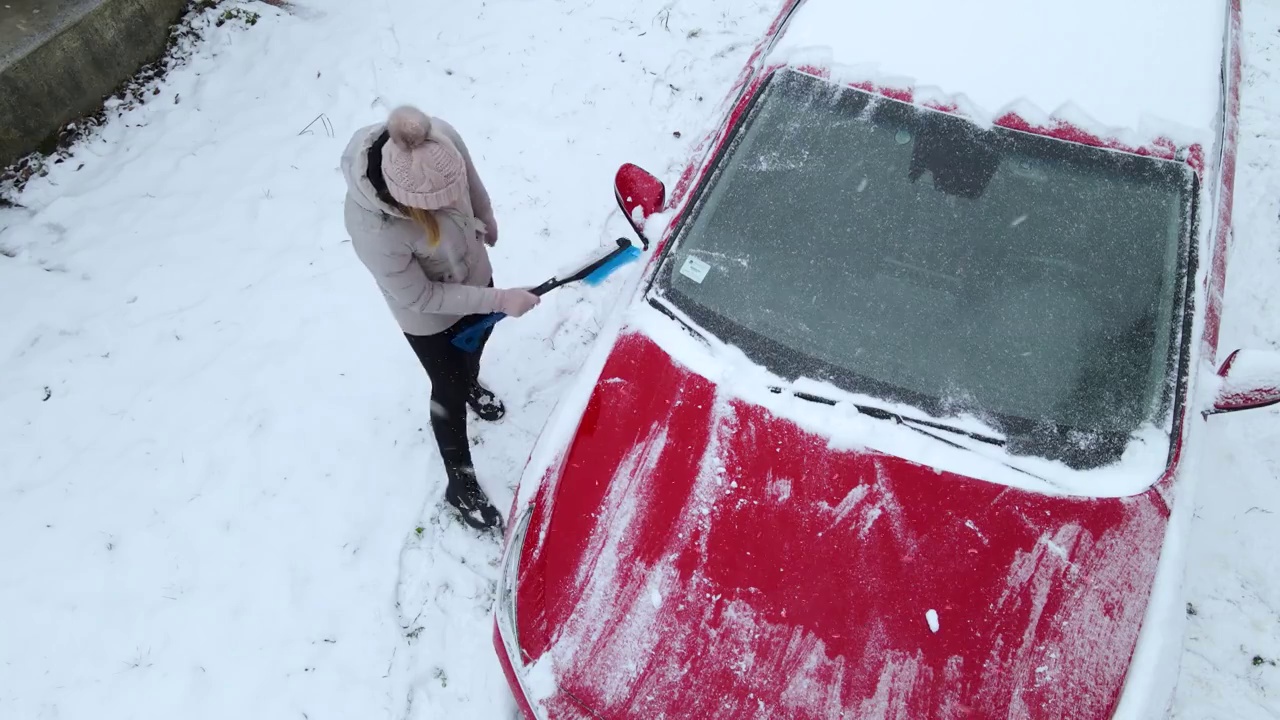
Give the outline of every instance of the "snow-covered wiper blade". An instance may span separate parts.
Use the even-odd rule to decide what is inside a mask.
[[[1007,444],[1003,438],[999,438],[935,421],[920,419],[895,413],[879,408],[855,405],[859,412],[863,414],[884,419],[891,419],[909,426],[922,427],[945,431],[998,447],[1003,447]]]
[[[904,415],[878,407],[856,403],[850,403],[859,413],[873,418],[892,421],[945,443],[963,449],[967,448],[935,434],[929,430],[939,430],[964,437],[990,445],[1004,448],[1007,440],[977,432],[960,428],[937,421],[922,419]],[[707,338],[687,320],[676,312],[663,300],[656,297],[651,297],[647,300],[652,307],[681,325],[692,335],[705,343]],[[822,396],[802,391],[790,390],[791,395],[803,400],[831,406],[837,405],[838,401]],[[769,386],[769,390],[776,394],[784,393],[784,388],[777,386]]]
[[[882,408],[854,403],[849,403],[860,413],[874,418],[891,421],[952,447],[971,452],[977,452],[974,448],[955,442],[932,431],[939,430],[975,440],[986,444],[1004,448],[1007,444],[1007,440],[959,428],[939,422],[906,416]],[[821,396],[799,391],[791,391],[794,396],[800,399],[830,406],[838,405],[838,401]],[[1055,487],[1060,487],[1057,483],[1003,460],[996,461],[1016,472],[1039,480]],[[769,387],[771,391],[777,394],[784,392],[782,387]]]
[[[960,428],[937,421],[921,419],[896,413],[883,408],[855,403],[850,403],[859,413],[873,418],[892,421],[931,435],[924,428],[944,431],[1003,448],[1007,444],[1004,439]],[[805,392],[793,391],[795,397],[808,401],[833,406],[837,404],[836,400]],[[772,386],[771,390],[776,393],[784,392],[782,388]]]

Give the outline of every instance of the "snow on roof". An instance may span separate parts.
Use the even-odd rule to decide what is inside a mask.
[[[800,5],[772,53],[774,61],[831,67],[841,81],[870,81],[885,87],[914,88],[916,101],[935,99],[954,104],[977,119],[992,120],[1011,110],[1036,123],[1047,122],[1050,114],[1100,134],[1146,140],[1163,135],[1181,143],[1204,141],[1220,104],[1220,77],[1228,0],[1084,0],[1050,4],[1021,0],[809,0]]]

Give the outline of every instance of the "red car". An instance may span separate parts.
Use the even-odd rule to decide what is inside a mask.
[[[1042,103],[1084,96],[1074,121],[1015,108],[983,119],[978,111],[1026,76],[1048,77],[1056,57],[1028,54],[1025,67],[1000,67],[996,84],[956,96],[866,77],[858,41],[898,53],[881,64],[893,73],[974,20],[935,0],[909,0],[935,9],[885,41],[868,19],[897,4],[791,0],[784,7],[725,102],[725,114],[668,199],[662,182],[631,164],[617,173],[617,201],[652,251],[613,327],[603,332],[575,390],[563,399],[530,458],[511,514],[494,638],[519,706],[532,718],[1133,718],[1166,711],[1181,645],[1181,544],[1191,507],[1183,495],[1194,471],[1201,426],[1212,414],[1280,403],[1280,359],[1265,351],[1218,352],[1217,337],[1230,224],[1239,75],[1238,6],[1185,0],[1201,17],[1149,18],[1191,34],[1166,43],[1220,61],[1183,79],[1185,92],[1155,109],[1206,120],[1192,143],[1151,131],[1131,111],[1166,89],[1152,73],[1128,90],[1106,56],[1024,95]],[[1015,42],[1069,46],[1093,22],[1103,57],[1113,51],[1106,20],[1065,18],[1054,12],[1046,22],[1063,31]],[[900,70],[932,80],[980,85],[981,73],[939,63]],[[1032,23],[1021,2],[992,0],[992,4]],[[1097,126],[1134,119],[1112,133]]]

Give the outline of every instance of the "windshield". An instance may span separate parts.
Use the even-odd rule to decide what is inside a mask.
[[[1010,451],[1064,460],[1073,467],[1099,466],[1117,460],[1132,433],[1147,424],[1168,430],[1185,295],[1194,177],[1187,166],[999,128],[981,129],[964,119],[844,87],[798,72],[783,69],[764,86],[677,234],[660,272],[657,290],[695,321],[785,377],[817,377],[846,389],[916,406],[933,415],[975,414],[1008,434]]]

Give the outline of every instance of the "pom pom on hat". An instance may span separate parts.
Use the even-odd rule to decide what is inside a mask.
[[[434,133],[432,119],[420,110],[411,106],[402,106],[391,112],[386,126],[391,142],[387,142],[382,148],[382,169],[388,192],[397,202],[404,206],[428,210],[436,210],[449,207],[460,207],[468,195],[467,166],[463,157],[448,137]]]
[[[387,127],[391,140],[406,150],[412,150],[424,145],[427,141],[432,128],[431,118],[427,114],[412,106],[402,106],[392,112],[388,120]]]

